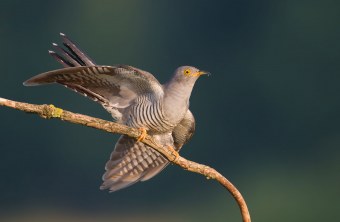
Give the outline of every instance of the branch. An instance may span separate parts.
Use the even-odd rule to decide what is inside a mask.
[[[23,111],[29,113],[34,113],[45,119],[54,118],[60,118],[61,120],[94,128],[111,133],[123,134],[137,139],[141,134],[140,130],[116,123],[92,117],[63,110],[52,105],[38,105],[14,101],[6,99],[0,97],[0,106],[5,106]],[[208,166],[191,161],[177,155],[171,150],[155,142],[151,136],[147,135],[144,140],[141,141],[159,152],[163,155],[170,161],[186,170],[204,175],[207,179],[213,179],[217,181],[229,191],[236,201],[239,206],[242,216],[243,222],[249,222],[251,221],[249,212],[246,203],[241,194],[233,184],[222,175],[214,169]]]

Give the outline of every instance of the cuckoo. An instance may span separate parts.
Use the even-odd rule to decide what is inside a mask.
[[[51,56],[64,66],[64,68],[39,74],[24,82],[24,86],[33,86],[52,83],[58,83],[99,103],[112,115],[116,122],[140,129],[142,134],[137,140],[124,135],[120,137],[105,167],[101,189],[108,189],[112,192],[119,190],[140,181],[145,181],[153,177],[165,168],[169,162],[165,157],[150,147],[141,142],[147,133],[157,142],[172,149],[177,153],[185,143],[189,141],[195,132],[195,119],[189,108],[189,99],[196,80],[202,75],[209,73],[190,66],[182,66],[176,69],[171,79],[163,85],[150,73],[128,65],[118,65],[110,66],[98,65],[62,32],[61,35],[63,47],[53,43],[54,51],[48,51]]]

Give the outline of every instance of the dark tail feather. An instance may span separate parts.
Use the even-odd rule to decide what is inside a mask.
[[[55,52],[50,50],[48,51],[51,56],[61,64],[65,67],[73,67],[74,65],[70,63],[58,54]]]
[[[78,58],[87,66],[91,66],[96,65],[94,61],[81,50],[69,39],[68,39],[66,35],[62,33],[60,33],[61,37],[62,37],[64,46],[66,46],[74,56]]]
[[[67,51],[55,43],[52,43],[53,47],[60,53],[59,57],[60,56],[65,59],[68,63],[68,64],[72,64],[69,66],[75,67],[80,66],[84,66],[85,64],[81,60],[77,58]]]
[[[60,35],[63,41],[64,48],[54,43],[52,43],[53,47],[57,50],[57,52],[51,51],[49,51],[49,54],[60,63],[65,67],[89,66],[94,66],[95,62],[81,50],[69,39],[68,39],[66,35],[62,33],[60,33]]]

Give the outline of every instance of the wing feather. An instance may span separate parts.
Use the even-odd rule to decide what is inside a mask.
[[[160,84],[152,75],[129,66],[121,65],[117,66],[81,66],[64,68],[40,74],[24,82],[24,85],[31,86],[54,83],[58,83],[64,85],[73,90],[83,95],[87,96],[93,100],[98,102],[105,106],[107,110],[112,109],[123,109],[129,106],[133,101],[136,98],[140,95],[146,93],[156,94],[164,92]]]
[[[159,153],[146,145],[140,142],[136,142],[136,140],[127,136],[121,136],[116,145],[114,150],[111,154],[110,160],[106,164],[105,168],[106,172],[103,176],[103,183],[100,188],[103,189],[108,189],[112,192],[124,188],[133,184],[139,181],[144,181],[154,176],[167,166],[169,162]]]
[[[174,128],[172,132],[172,136],[174,141],[175,150],[179,151],[183,145],[187,143],[192,137],[195,131],[195,120],[193,115],[189,109],[186,114],[179,124]]]

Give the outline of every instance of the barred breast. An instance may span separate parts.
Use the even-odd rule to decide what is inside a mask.
[[[138,97],[130,108],[129,115],[127,120],[126,125],[136,128],[144,128],[151,133],[155,132],[159,133],[171,131],[175,126],[175,124],[170,122],[165,118],[163,110],[162,101],[160,98],[155,98],[155,96],[151,94],[145,94]]]

